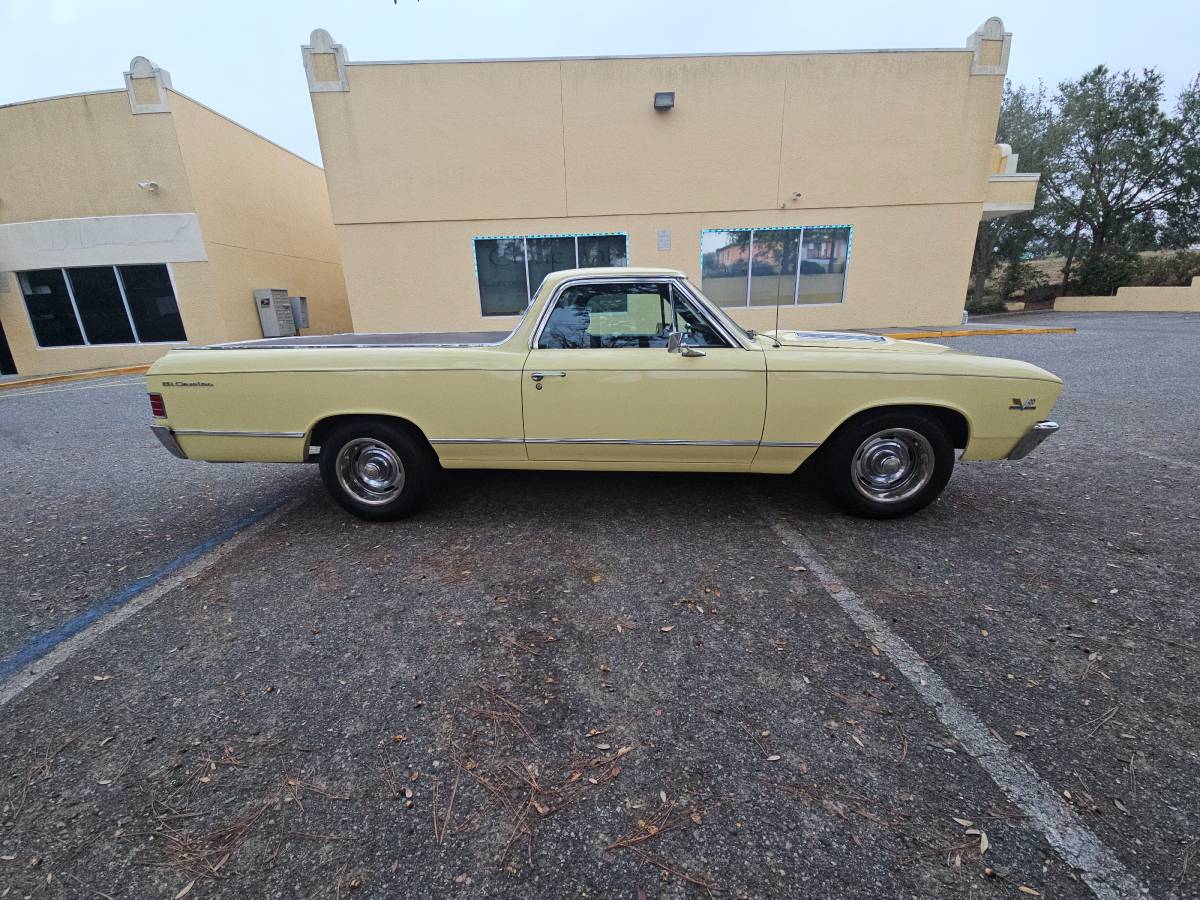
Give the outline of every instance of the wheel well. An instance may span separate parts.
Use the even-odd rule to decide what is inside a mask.
[[[936,417],[947,430],[956,449],[965,449],[969,439],[969,422],[960,411],[941,406],[918,404],[896,404],[894,405],[883,405],[862,410],[841,423],[835,431],[840,430],[864,415],[886,411],[908,411],[925,413]]]
[[[421,429],[410,421],[401,417],[377,414],[340,414],[321,419],[312,426],[307,443],[308,449],[321,446],[325,436],[335,427],[351,421],[377,421],[401,427],[410,433],[415,440],[427,449],[432,459],[436,462],[438,458],[436,452]]]

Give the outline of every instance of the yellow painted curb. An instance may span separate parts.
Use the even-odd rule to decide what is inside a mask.
[[[977,336],[1035,335],[1040,334],[1077,334],[1077,329],[1073,327],[1021,327],[974,329],[968,327],[962,328],[891,332],[876,332],[893,339],[904,340]]]
[[[33,376],[12,381],[0,382],[0,390],[20,388],[42,385],[124,375],[143,374],[149,369],[149,365],[137,365],[115,368],[83,371],[41,376]]]

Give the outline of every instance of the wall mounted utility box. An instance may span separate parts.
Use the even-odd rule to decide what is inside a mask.
[[[309,328],[308,308],[307,297],[301,296],[295,296],[287,298],[291,307],[292,316],[297,332]]]
[[[297,332],[287,289],[255,289],[254,298],[264,338],[296,336]]]

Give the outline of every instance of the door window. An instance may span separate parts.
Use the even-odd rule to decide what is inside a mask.
[[[562,291],[549,315],[538,340],[538,349],[665,348],[672,331],[681,332],[683,344],[698,347],[729,347],[728,343],[687,297],[667,283],[607,283],[571,286]]]

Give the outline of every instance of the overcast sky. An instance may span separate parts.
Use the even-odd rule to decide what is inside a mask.
[[[1060,0],[959,0],[955,2],[852,0],[817,3],[809,0],[526,0],[205,0],[0,0],[0,31],[6,50],[0,57],[0,104],[68,93],[120,87],[131,57],[144,54],[171,72],[174,87],[311,160],[321,160],[298,47],[320,26],[346,46],[350,60],[374,60],[887,48],[958,47],[989,15],[999,15],[1014,36],[1009,75],[1015,82],[1055,84],[1102,62],[1116,68],[1157,67],[1165,76],[1171,97],[1200,70],[1200,4],[1193,0],[1094,0],[1088,3]]]

